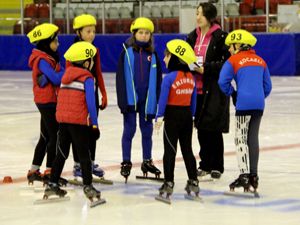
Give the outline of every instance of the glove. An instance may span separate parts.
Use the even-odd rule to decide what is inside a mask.
[[[42,74],[38,76],[37,79],[38,86],[42,88],[46,86],[48,83],[47,77],[43,74]]]
[[[163,123],[163,119],[164,118],[161,117],[157,118],[155,123],[155,127],[154,127],[157,134],[158,136],[159,132],[159,131]]]
[[[93,125],[92,128],[92,136],[94,140],[98,140],[100,137],[100,131],[98,127],[99,126]]]
[[[102,96],[102,101],[101,105],[99,105],[100,110],[104,110],[107,106],[107,96],[105,95]]]
[[[234,90],[231,95],[232,99],[233,105],[236,106],[237,96],[237,91]]]

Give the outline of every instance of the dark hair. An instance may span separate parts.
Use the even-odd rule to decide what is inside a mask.
[[[57,33],[54,34],[50,37],[46,39],[44,39],[38,42],[36,46],[37,49],[42,51],[46,53],[52,57],[53,57],[58,64],[59,60],[59,55],[57,51],[54,52],[50,47],[51,42],[57,37]]]
[[[197,10],[200,6],[202,9],[204,17],[206,17],[207,20],[212,24],[216,22],[217,13],[217,9],[216,8],[212,3],[208,2],[204,2],[203,4],[203,2],[198,5]]]
[[[190,71],[190,70],[187,64],[180,59],[175,55],[170,52],[168,52],[170,51],[166,48],[164,52],[165,55],[167,55],[171,54],[171,57],[167,68],[169,72],[176,71],[182,71],[186,72]]]

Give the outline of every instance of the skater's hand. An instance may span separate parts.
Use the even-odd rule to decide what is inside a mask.
[[[155,126],[155,130],[158,135],[159,133],[159,131],[163,123],[163,119],[164,118],[160,117],[156,119]]]
[[[101,105],[99,105],[100,110],[104,110],[107,106],[107,96],[105,95],[102,96],[102,101]]]
[[[43,74],[42,74],[38,76],[37,79],[38,86],[41,88],[45,87],[48,83],[47,77]]]
[[[97,125],[93,125],[92,130],[92,134],[94,139],[97,140],[100,138],[100,131]]]

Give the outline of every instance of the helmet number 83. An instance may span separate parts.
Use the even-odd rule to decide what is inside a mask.
[[[232,40],[237,40],[238,41],[242,39],[242,34],[240,33],[235,33],[237,34],[233,33],[231,36],[231,40],[234,41]]]
[[[91,49],[86,49],[85,51],[87,59],[88,58],[89,58],[93,56],[93,50]]]
[[[178,48],[175,49],[175,52],[182,56],[183,56],[186,50],[186,49],[182,47],[180,45],[176,47]]]

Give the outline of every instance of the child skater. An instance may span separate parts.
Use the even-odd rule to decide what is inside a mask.
[[[167,47],[165,53],[164,61],[169,72],[164,78],[162,82],[157,115],[156,116],[156,120],[155,129],[159,130],[164,120],[164,128],[163,135],[164,143],[164,154],[163,158],[164,174],[164,183],[159,190],[160,195],[155,199],[170,202],[169,196],[172,194],[174,185],[174,173],[175,161],[177,150],[177,142],[179,141],[188,176],[188,180],[185,189],[187,192],[189,198],[196,198],[189,195],[193,191],[198,199],[199,190],[197,176],[196,160],[193,154],[192,147],[193,115],[195,115],[197,94],[195,84],[194,78],[189,69],[189,64],[196,62],[196,57],[194,52],[188,43],[182,40],[176,39],[167,43]],[[166,197],[162,197],[164,193],[166,193]]]
[[[100,52],[97,47],[97,51],[94,57],[94,65],[92,68],[91,72],[94,78],[95,86],[95,92],[94,90],[97,117],[99,113],[99,109],[104,110],[107,106],[107,95],[104,81],[101,68],[100,56]],[[87,14],[83,14],[74,18],[73,23],[73,28],[77,35],[75,38],[74,43],[81,41],[86,41],[93,44],[95,38],[96,24],[96,20],[93,15]],[[104,174],[104,170],[98,166],[95,162],[96,144],[96,139],[93,139],[92,130],[90,130],[90,139],[91,137],[89,148],[90,153],[92,162],[92,171],[95,176],[103,178]],[[72,146],[73,150],[74,165],[73,172],[74,177],[82,177],[82,174],[78,157],[77,152]],[[99,105],[99,100],[98,89],[99,87],[102,97],[101,105]],[[69,63],[66,64],[69,65]]]
[[[32,53],[29,59],[29,66],[32,70],[33,91],[34,97],[34,101],[41,115],[40,124],[40,135],[39,140],[35,148],[31,169],[28,171],[27,178],[29,183],[32,184],[35,180],[47,182],[52,166],[52,164],[56,154],[56,147],[58,124],[55,117],[57,98],[57,93],[64,70],[60,65],[59,60],[59,55],[57,51],[59,45],[57,36],[58,28],[56,25],[48,23],[43,23],[43,24],[36,26],[33,30],[29,32],[27,36],[30,42],[36,46],[32,51]],[[43,175],[40,172],[40,167],[46,154],[47,151],[47,156],[46,169]]]
[[[68,157],[71,143],[76,151],[79,158],[80,165],[82,169],[83,183],[83,190],[85,195],[93,202],[94,197],[100,200],[100,192],[93,187],[92,182],[92,169],[89,148],[90,134],[91,129],[93,137],[96,141],[100,137],[100,133],[98,125],[95,103],[94,86],[94,78],[90,71],[92,70],[94,64],[93,60],[97,50],[90,42],[77,42],[68,49],[64,56],[72,65],[68,66],[62,78],[62,83],[58,98],[56,117],[59,124],[57,151],[56,157],[54,161],[51,175],[48,187],[46,188],[44,198],[47,198],[52,195],[64,196],[67,192],[59,188],[58,180],[63,169],[65,161]]]
[[[235,140],[240,176],[234,182],[229,185],[231,192],[237,187],[243,187],[246,193],[252,185],[255,193],[258,186],[258,177],[257,172],[259,153],[259,139],[258,137],[260,124],[265,105],[265,98],[270,94],[272,87],[269,70],[267,64],[262,58],[258,56],[252,48],[256,43],[256,39],[252,34],[245,30],[233,30],[225,39],[225,44],[229,46],[229,50],[232,55],[224,64],[220,73],[220,77],[218,82],[221,89],[227,96],[232,96],[234,104],[236,108]],[[236,84],[236,90],[231,83],[233,79]]]
[[[132,34],[119,58],[118,67],[116,75],[116,83],[117,99],[118,105],[123,116],[122,156],[124,161],[121,164],[121,175],[125,177],[126,183],[132,167],[131,156],[132,140],[136,131],[136,122],[137,112],[139,115],[139,124],[142,135],[143,163],[140,168],[146,178],[148,172],[154,173],[157,178],[161,173],[159,169],[154,166],[152,159],[152,143],[153,125],[152,120],[155,116],[158,98],[159,96],[162,77],[161,67],[158,56],[154,49],[153,40],[154,24],[150,19],[143,17],[139,17],[132,22],[130,30]]]

